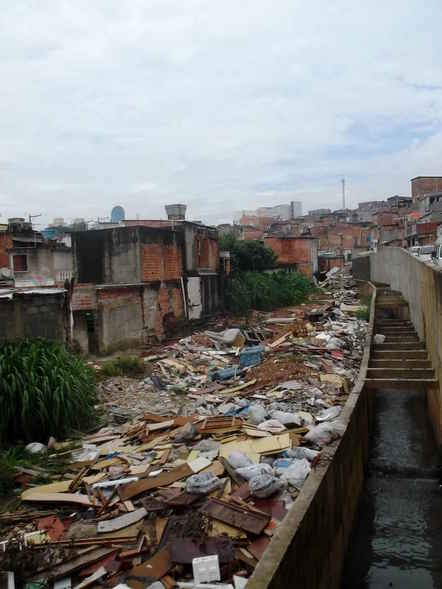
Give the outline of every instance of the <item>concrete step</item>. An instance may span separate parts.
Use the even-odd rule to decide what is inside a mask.
[[[413,325],[401,324],[390,325],[377,322],[375,324],[375,329],[380,330],[402,331],[415,330]]]
[[[404,337],[396,336],[386,336],[385,342],[383,343],[389,343],[393,344],[400,343],[409,343],[418,342],[420,341],[418,337],[416,336],[406,336],[408,337],[402,336]]]
[[[430,379],[434,378],[434,370],[431,368],[368,368],[367,373],[367,378],[384,379],[389,379],[393,380],[398,379],[402,380],[405,379],[409,380],[424,379]]]
[[[376,344],[373,349],[376,351],[391,350],[389,351],[410,350],[425,350],[425,343],[421,342],[402,343],[398,343],[394,342],[395,343],[390,343]]]
[[[371,354],[371,360],[384,360],[410,359],[417,359],[426,360],[428,359],[428,355],[426,350],[378,350],[374,349]]]
[[[426,390],[430,386],[435,386],[439,383],[436,378],[428,379],[386,379],[368,378],[364,381],[367,388],[371,390],[392,390],[405,391]]]
[[[403,369],[412,368],[432,368],[431,360],[425,359],[408,359],[405,358],[401,359],[375,359],[371,360],[369,364],[369,368],[405,368]]]
[[[410,327],[387,327],[380,325],[375,325],[375,329],[377,333],[381,333],[385,335],[394,335],[413,334],[413,335],[417,333],[414,328]]]

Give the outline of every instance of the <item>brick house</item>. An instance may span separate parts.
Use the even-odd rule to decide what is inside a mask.
[[[148,342],[153,338],[161,340],[178,324],[190,320],[199,319],[212,313],[218,308],[219,300],[218,273],[219,264],[217,231],[212,228],[186,221],[154,227],[147,226],[148,220],[128,226],[94,231],[86,231],[73,234],[74,272],[76,282],[73,289],[71,303],[73,324],[72,335],[84,352],[103,353]]]
[[[314,237],[308,236],[291,237],[287,236],[283,237],[269,236],[264,238],[265,245],[271,248],[277,256],[277,264],[279,268],[293,269],[298,271],[310,278],[318,271],[318,239]]]

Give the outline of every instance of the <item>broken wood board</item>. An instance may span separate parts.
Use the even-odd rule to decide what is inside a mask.
[[[237,505],[214,498],[210,498],[200,509],[201,513],[240,529],[253,534],[261,534],[266,527],[271,519],[269,515],[247,509]]]
[[[167,574],[172,565],[168,548],[164,548],[158,552],[149,560],[132,568],[127,574],[127,584],[133,589],[143,589]]]
[[[111,520],[107,520],[98,522],[97,527],[97,532],[100,533],[112,532],[123,529],[138,522],[146,517],[147,513],[146,509],[141,508],[134,511],[130,512],[118,517]]]
[[[40,495],[43,493],[60,493],[67,492],[73,480],[64,480],[62,481],[56,482],[31,488],[26,490],[22,492],[21,497],[22,501],[28,500],[33,495]]]
[[[119,487],[118,492],[121,500],[125,501],[143,493],[149,490],[163,486],[167,486],[174,482],[192,475],[193,471],[187,463],[186,463],[168,472],[163,472],[156,476],[150,477]]]
[[[254,379],[252,380],[247,382],[243,384],[229,388],[224,389],[218,392],[218,394],[223,395],[227,395],[232,394],[256,384],[257,380],[258,379]]]
[[[101,566],[100,568],[91,575],[85,579],[79,584],[74,587],[74,589],[85,589],[91,585],[98,581],[102,578],[107,575],[107,571],[105,567]]]
[[[92,506],[93,504],[87,495],[70,493],[47,493],[41,492],[31,494],[21,499],[24,501],[40,502],[51,503],[64,503],[81,505],[86,506]]]
[[[36,575],[33,579],[35,581],[45,581],[49,578],[53,578],[56,579],[70,576],[86,566],[91,565],[101,560],[111,554],[116,549],[107,547],[105,548],[89,548],[79,555],[69,560],[54,566],[48,567]]]

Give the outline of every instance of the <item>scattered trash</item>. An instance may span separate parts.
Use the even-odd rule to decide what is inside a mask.
[[[374,343],[375,345],[382,344],[385,342],[386,336],[381,334],[375,334],[373,338]]]
[[[219,581],[221,580],[218,555],[211,555],[206,557],[194,558],[192,562],[193,573],[195,584],[208,583],[212,581]]]
[[[323,447],[342,436],[345,428],[339,417],[359,370],[367,322],[357,319],[359,303],[353,279],[335,268],[307,304],[266,313],[256,311],[248,319],[221,317],[212,321],[208,328],[172,342],[152,346],[143,359],[146,371],[142,378],[114,377],[99,382],[98,407],[103,427],[79,440],[28,445],[46,453],[47,468],[19,469],[16,481],[24,486],[18,510],[0,514],[4,550],[15,537],[38,557],[41,577],[55,579],[54,589],[103,587],[167,589],[174,587],[210,589],[243,589],[276,530],[298,496],[312,468],[321,460]],[[52,482],[37,485],[42,475]],[[98,371],[99,363],[90,363]]]
[[[28,453],[35,454],[40,454],[45,453],[47,452],[47,448],[44,444],[37,442],[32,442],[34,443],[29,443],[25,448],[25,449]]]

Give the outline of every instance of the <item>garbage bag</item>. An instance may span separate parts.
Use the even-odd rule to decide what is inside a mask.
[[[236,328],[231,328],[222,332],[222,340],[224,344],[228,345],[232,345],[241,333],[240,329]]]
[[[265,498],[269,497],[278,491],[282,490],[285,486],[285,482],[271,474],[267,473],[263,473],[256,476],[249,481],[249,488],[252,495],[259,498]]]
[[[291,465],[287,468],[279,469],[281,470],[277,473],[281,475],[281,479],[287,482],[291,485],[298,489],[300,489],[311,470],[310,464],[307,459],[294,459]]]
[[[201,452],[211,452],[219,450],[219,448],[220,444],[214,440],[210,439],[204,439],[197,443],[194,447],[195,450],[199,450]]]
[[[250,480],[255,477],[259,475],[266,474],[273,474],[273,470],[271,466],[264,463],[256,464],[236,469],[237,474],[239,474],[243,479]]]
[[[196,428],[194,424],[189,422],[183,426],[177,429],[175,433],[175,441],[179,442],[192,440],[197,434]]]
[[[385,342],[386,336],[381,334],[375,334],[374,339],[374,343],[377,344],[382,344]]]
[[[302,459],[306,459],[310,461],[314,460],[321,452],[308,448],[299,446],[295,448],[287,450],[287,455],[291,458]]]
[[[253,465],[252,460],[245,454],[239,451],[234,451],[229,455],[227,459],[232,468],[236,469],[248,466]]]
[[[338,421],[322,422],[314,427],[304,436],[304,440],[313,444],[319,447],[322,447],[330,443],[341,436],[345,430],[345,425]]]
[[[37,442],[32,442],[34,443],[29,443],[25,448],[26,451],[31,454],[42,454],[47,452],[47,448],[44,444]]]
[[[316,420],[320,422],[329,421],[334,419],[338,417],[341,412],[341,407],[339,406],[333,406],[329,408],[322,411],[318,414],[316,416]]]
[[[270,413],[272,419],[277,420],[281,423],[285,425],[293,425],[298,427],[302,425],[302,421],[296,413],[285,412],[283,411],[275,410]]]
[[[285,430],[286,430],[286,427],[279,421],[275,419],[271,419],[263,422],[258,425],[258,429],[264,431],[265,431],[276,434],[280,433]]]
[[[266,419],[267,413],[266,409],[259,405],[255,404],[249,406],[248,410],[248,414],[247,421],[253,425],[258,425]]]
[[[210,472],[200,473],[190,476],[186,481],[186,492],[193,494],[207,494],[222,486],[222,481],[216,476]]]

